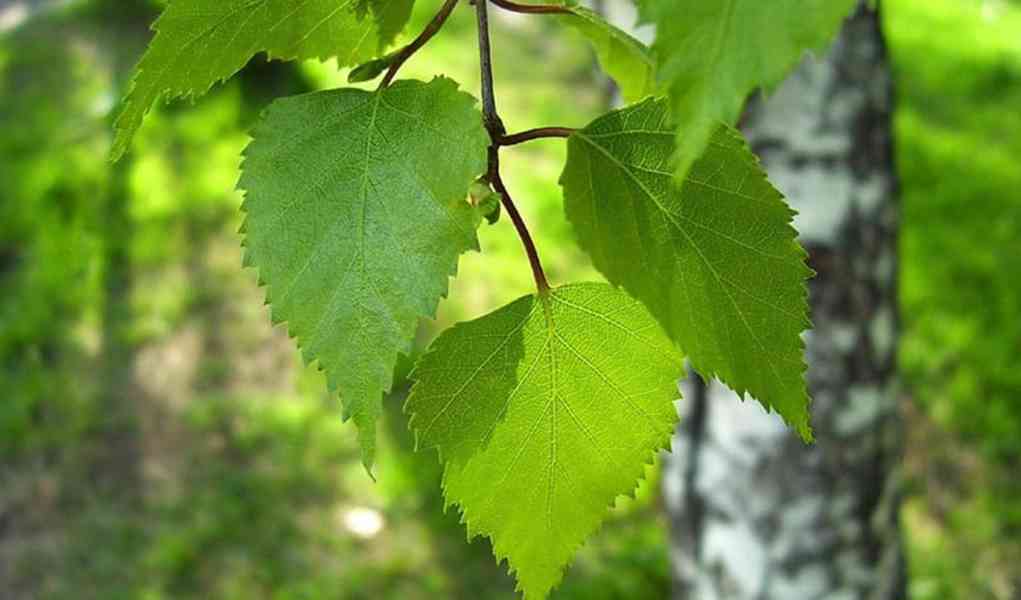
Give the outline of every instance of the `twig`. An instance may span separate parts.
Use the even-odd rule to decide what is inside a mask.
[[[478,30],[478,42],[480,55],[481,89],[484,122],[494,143],[507,132],[497,112],[495,100],[488,18],[488,0],[473,0],[476,7]]]
[[[429,40],[437,34],[449,17],[460,0],[447,0],[440,10],[421,33],[421,34],[399,52],[390,66],[380,84],[379,89],[387,88],[393,80],[399,70],[407,60],[426,44]]]
[[[490,0],[474,0],[477,14],[482,88],[482,101],[484,122],[491,139],[491,144],[488,150],[489,166],[487,177],[497,193],[501,195],[501,201],[511,220],[521,240],[528,258],[539,294],[543,294],[550,289],[533,239],[523,219],[507,189],[500,174],[499,148],[506,131],[496,109],[492,68],[492,64],[487,5]]]
[[[543,127],[529,130],[514,134],[501,136],[498,141],[499,146],[511,146],[538,139],[549,138],[567,138],[577,131],[576,129],[564,127]]]
[[[501,197],[501,201],[513,224],[521,240],[526,252],[537,288],[540,293],[545,293],[550,287],[541,263],[536,246],[526,225],[500,175],[498,147],[494,144],[489,150],[490,168],[488,178],[494,189]]]
[[[556,5],[530,4],[522,4],[514,2],[510,0],[490,0],[497,6],[505,10],[518,13],[531,14],[575,14],[570,9],[564,6]]]

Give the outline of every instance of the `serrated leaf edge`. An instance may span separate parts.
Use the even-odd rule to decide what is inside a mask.
[[[473,530],[470,518],[464,506],[448,497],[446,480],[447,472],[445,465],[441,486],[443,493],[444,513],[452,506],[457,508],[459,523],[465,526],[467,543],[481,536],[489,539],[494,557],[498,565],[506,564],[507,574],[515,578],[515,591],[524,594],[525,600],[533,598],[544,599],[562,583],[565,575],[579,552],[605,525],[611,511],[618,507],[622,499],[629,498],[634,500],[642,483],[649,479],[649,470],[655,466],[656,458],[663,452],[672,452],[672,439],[680,420],[679,415],[676,411],[670,430],[662,440],[656,442],[648,457],[637,467],[638,474],[634,476],[634,484],[631,489],[617,495],[606,507],[603,517],[589,533],[571,548],[572,558],[558,567],[558,578],[548,590],[538,596],[529,593],[523,588],[517,575],[520,570],[512,562],[507,551],[487,533]],[[673,403],[676,407],[683,399],[679,391]],[[685,378],[682,374],[678,382]],[[471,458],[465,466],[471,462]]]
[[[294,341],[305,367],[312,366],[326,377],[328,392],[340,397],[342,405],[342,420],[348,422],[352,416],[348,411],[347,403],[341,394],[334,379],[317,357],[306,350],[299,335],[291,329],[287,320],[276,313],[272,301],[272,285],[263,279],[261,269],[257,266],[254,255],[247,242],[248,217],[247,200],[251,191],[241,187],[249,150],[259,138],[260,129],[265,125],[266,118],[278,101],[274,101],[265,110],[250,134],[251,139],[241,154],[242,159],[238,170],[242,174],[235,188],[242,193],[243,199],[240,209],[245,216],[237,231],[241,236],[240,246],[244,249],[241,267],[255,270],[257,285],[264,290],[264,305],[268,307],[272,327],[283,325],[289,339]],[[458,274],[461,253],[455,258],[448,270],[444,288],[431,307],[425,314],[419,314],[417,319],[409,325],[404,323],[402,332],[409,341],[406,350],[395,350],[387,360],[390,365],[388,375],[382,387],[382,397],[391,392],[393,387],[393,373],[400,355],[411,356],[413,339],[420,320],[424,318],[434,319],[440,302],[449,297],[450,281]],[[477,107],[478,101],[474,96],[462,90],[457,82],[440,74],[427,83],[416,80],[401,80],[405,81],[415,81],[428,85],[434,82],[448,83],[453,86],[459,95],[470,99],[472,107]],[[465,202],[471,183],[479,173],[468,179],[465,186]],[[369,475],[375,479],[370,464],[364,464]],[[469,251],[480,251],[477,242]],[[381,91],[366,92],[367,96]],[[310,92],[308,95],[322,92]],[[359,439],[362,434],[359,427]]]
[[[790,242],[796,249],[801,259],[803,277],[801,286],[804,300],[804,326],[802,333],[813,327],[809,314],[809,306],[807,281],[813,278],[817,273],[807,265],[809,254],[797,240],[799,231],[793,226],[794,217],[800,213],[786,202],[786,197],[776,187],[769,178],[759,156],[752,151],[746,139],[731,126],[720,123],[717,128],[723,128],[728,136],[737,141],[751,158],[751,167],[767,181],[788,212],[787,229],[793,236]],[[776,413],[785,423],[796,431],[805,443],[813,443],[814,435],[809,419],[802,423],[789,420],[776,409],[773,404],[756,398],[744,386],[735,386],[722,377],[716,370],[703,367],[700,362],[685,352],[695,370],[706,379],[716,379],[733,391],[742,401],[753,400],[769,414]],[[650,103],[665,102],[670,106],[668,96],[653,96],[633,104],[612,110],[592,120],[589,124],[575,132],[572,136],[584,137],[584,131],[600,121],[625,110],[634,109]],[[812,398],[807,392],[807,364],[804,357],[806,348],[803,335],[798,335],[797,347],[800,351],[799,372],[804,383],[806,412],[809,416]],[[625,292],[630,293],[623,286],[608,280],[610,285]],[[563,173],[557,182],[563,188],[565,175]],[[684,184],[675,180],[675,186]],[[659,319],[650,311],[654,318]]]
[[[135,135],[154,106],[161,104],[165,106],[175,101],[194,101],[208,93],[212,88],[231,79],[239,72],[244,69],[243,65],[229,74],[212,81],[202,89],[194,88],[175,94],[171,86],[164,84],[153,96],[152,101],[142,108],[137,118],[129,124],[124,124],[123,120],[128,116],[130,107],[134,103],[140,77],[149,70],[142,68],[149,53],[149,48],[165,35],[159,27],[167,11],[166,7],[149,28],[154,34],[142,57],[135,66],[130,82],[119,103],[120,108],[114,121],[114,138],[110,152],[110,162],[118,162],[128,150]],[[298,52],[277,54],[265,49],[257,51],[252,57],[264,52],[268,60],[290,61],[299,60],[316,60],[321,64],[336,57],[339,68],[356,64],[352,58],[368,37],[367,35],[359,44],[352,49],[347,58],[342,60],[340,54],[330,53],[319,53],[313,56],[303,56]],[[355,12],[355,0],[346,0],[351,11]],[[366,12],[359,20],[371,19],[371,15]],[[270,0],[256,0],[263,3]]]
[[[559,577],[551,588],[538,597],[544,598],[561,583],[565,574],[579,551],[605,524],[610,511],[616,508],[623,498],[635,499],[642,482],[648,480],[649,470],[655,466],[656,458],[663,452],[671,452],[673,436],[680,421],[677,405],[684,400],[679,387],[680,382],[686,379],[687,375],[683,370],[678,375],[676,398],[672,400],[675,410],[668,427],[664,427],[663,438],[655,442],[648,456],[637,468],[638,474],[634,476],[634,484],[632,488],[615,496],[606,507],[606,512],[593,530],[586,534],[584,538],[571,548],[572,558],[558,567]],[[414,426],[416,412],[409,410],[411,404],[406,401],[402,411],[409,416],[408,427],[414,438],[414,448],[416,452],[435,448],[439,461],[444,468],[441,483],[443,495],[443,510],[445,514],[451,507],[456,507],[460,524],[465,525],[467,542],[480,536],[487,537],[490,541],[494,557],[498,565],[507,564],[507,574],[515,578],[515,591],[525,594],[526,600],[534,597],[524,590],[517,575],[519,569],[514,566],[507,552],[487,533],[474,530],[466,508],[448,495],[447,474],[451,467],[443,455],[443,445],[437,444],[426,447],[421,447],[418,430]],[[548,296],[559,288],[555,288],[542,293],[527,295],[508,303],[505,307],[527,298],[536,298],[536,304],[523,321],[527,322],[541,304],[544,312],[551,301]],[[407,398],[411,399],[422,381],[415,377],[417,363],[408,378],[414,381]],[[480,447],[471,458],[457,468],[464,469],[478,456],[488,449],[488,444]],[[440,350],[432,344],[419,359],[419,363]],[[455,324],[446,334],[467,326],[473,321],[465,321]],[[628,297],[640,302],[620,286],[612,286]]]

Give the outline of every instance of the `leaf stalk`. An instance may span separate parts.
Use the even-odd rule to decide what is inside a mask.
[[[522,4],[508,0],[490,0],[497,6],[508,11],[525,14],[574,14],[569,8],[559,5],[537,4]]]
[[[500,146],[511,146],[520,144],[537,139],[552,138],[567,138],[574,134],[577,130],[573,128],[563,127],[542,127],[524,131],[519,133],[501,136],[498,142]]]
[[[459,0],[446,0],[440,10],[420,34],[400,51],[392,62],[379,86],[379,90],[389,86],[404,63],[420,49],[439,32],[452,13]]]
[[[535,243],[500,174],[498,148],[495,144],[489,148],[490,168],[488,178],[494,189],[501,196],[501,201],[517,232],[526,252],[537,288],[540,294],[546,293],[550,287],[541,263]]]
[[[501,202],[508,214],[521,240],[528,258],[539,294],[545,294],[550,287],[541,263],[534,241],[501,176],[499,150],[506,133],[506,129],[497,111],[495,99],[488,15],[488,0],[473,0],[476,10],[478,29],[478,43],[480,56],[481,90],[484,122],[492,143],[488,150],[488,169],[487,178],[501,198]]]

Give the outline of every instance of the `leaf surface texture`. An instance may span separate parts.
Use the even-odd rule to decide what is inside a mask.
[[[627,102],[637,101],[655,92],[657,87],[655,61],[649,48],[637,39],[608,22],[596,12],[580,6],[566,5],[573,13],[561,16],[562,20],[579,31],[591,44],[604,71],[612,77],[619,87],[623,97]]]
[[[769,181],[738,131],[723,126],[717,129],[702,157],[692,167],[682,185],[676,181],[671,163],[676,141],[665,100],[651,100],[607,114],[569,138],[567,163],[561,179],[567,215],[577,233],[579,242],[608,280],[644,302],[704,377],[717,376],[741,395],[749,392],[767,408],[775,410],[807,440],[811,439],[801,331],[809,327],[806,280],[811,274],[791,223],[794,213]]]
[[[616,497],[633,491],[645,467],[659,450],[667,447],[676,424],[677,379],[683,374],[683,358],[642,304],[607,284],[577,284],[522,298],[491,314],[448,330],[433,343],[412,374],[415,384],[406,405],[419,446],[438,447],[445,462],[444,491],[447,502],[459,504],[470,534],[492,537],[497,559],[507,558],[527,598],[542,598],[561,580],[563,569],[586,537],[596,531]]]
[[[675,166],[681,179],[705,149],[720,124],[735,125],[750,92],[778,84],[807,51],[822,50],[835,36],[844,19],[857,4],[857,0],[638,0],[643,20],[656,26],[657,38],[653,46],[658,62],[658,76],[663,87],[669,91],[678,137]]]
[[[469,186],[486,168],[486,150],[489,141],[473,99],[450,80],[441,78],[429,82],[401,81],[378,93],[345,88],[282,99],[272,104],[246,152],[240,187],[246,191],[244,236],[246,264],[258,267],[274,322],[287,321],[290,334],[296,337],[307,362],[318,361],[332,389],[339,391],[345,412],[358,426],[366,467],[372,464],[382,394],[390,389],[397,352],[409,352],[419,316],[432,316],[463,251],[477,248],[476,230],[481,216],[466,200]]]
[[[216,83],[231,77],[259,52],[265,52],[273,59],[337,59],[340,67],[358,64],[374,57],[390,42],[407,21],[414,0],[173,0],[154,24],[156,34],[140,62],[115,124],[116,135],[111,155],[116,160],[123,155],[145,115],[157,100],[200,96]]]

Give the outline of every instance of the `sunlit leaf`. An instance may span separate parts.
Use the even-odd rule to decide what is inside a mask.
[[[416,382],[405,408],[412,416],[411,426],[421,447],[438,447],[445,462],[444,491],[447,502],[459,504],[470,534],[491,537],[497,559],[507,558],[527,598],[541,599],[561,580],[563,570],[583,541],[599,527],[615,498],[633,491],[656,452],[666,447],[676,424],[677,379],[683,374],[683,358],[642,304],[607,284],[580,284],[554,289],[541,295],[525,297],[481,319],[461,324],[439,336],[411,375]]]
[[[578,6],[567,6],[573,13],[560,18],[583,34],[591,43],[602,67],[617,83],[625,100],[636,101],[654,93],[657,85],[656,76],[655,61],[648,47],[624,31],[609,23],[598,14],[586,8]]]
[[[173,0],[154,25],[156,34],[139,64],[115,125],[116,136],[111,153],[115,161],[124,154],[145,115],[157,100],[200,96],[215,84],[232,76],[259,52],[265,52],[273,59],[337,59],[340,66],[355,65],[375,57],[407,19],[413,0],[276,0]]]

